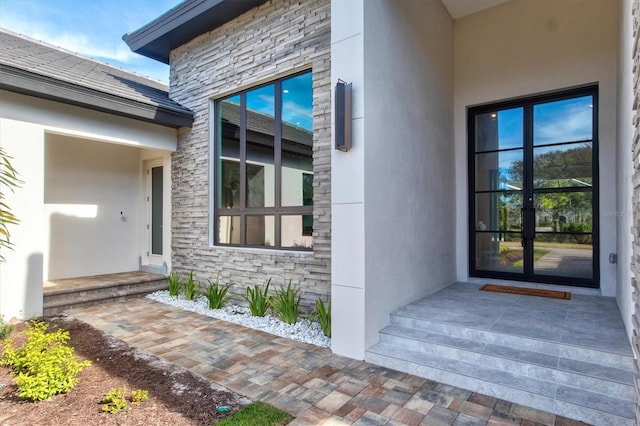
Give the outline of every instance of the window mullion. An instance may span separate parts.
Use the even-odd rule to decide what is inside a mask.
[[[274,132],[274,153],[275,183],[275,218],[274,218],[275,245],[276,249],[281,247],[281,226],[280,211],[282,204],[281,184],[282,180],[281,160],[282,134],[282,93],[281,82],[277,81],[275,84],[274,104],[275,102],[275,116],[274,123],[275,127]]]
[[[241,212],[240,221],[240,245],[246,245],[246,217],[244,213],[246,206],[246,160],[247,150],[246,145],[247,141],[246,102],[246,94],[242,93],[240,97],[240,165],[239,169],[240,179],[240,208]]]

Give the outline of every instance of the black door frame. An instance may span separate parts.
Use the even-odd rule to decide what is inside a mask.
[[[598,102],[598,84],[583,86],[541,94],[522,97],[517,99],[476,106],[467,108],[467,136],[468,208],[468,227],[469,249],[468,256],[469,276],[473,277],[502,279],[585,287],[599,288],[600,276],[599,211],[599,197]],[[529,259],[524,261],[524,269],[522,273],[517,273],[477,269],[475,258],[476,253],[475,192],[475,131],[475,116],[500,110],[520,107],[524,108],[524,138],[523,145],[524,155],[523,204],[525,194],[533,194],[533,181],[530,175],[533,170],[533,156],[525,154],[527,150],[533,150],[533,105],[589,95],[593,96],[593,112],[592,167],[592,205],[593,219],[592,230],[593,252],[592,265],[593,274],[592,279],[533,274],[533,249],[528,249]],[[523,232],[524,238],[533,240],[534,229],[528,229]]]

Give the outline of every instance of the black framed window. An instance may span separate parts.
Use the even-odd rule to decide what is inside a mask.
[[[313,246],[313,98],[312,73],[307,71],[235,94],[215,101],[214,194],[214,244],[221,245],[259,247],[281,249],[311,250]]]

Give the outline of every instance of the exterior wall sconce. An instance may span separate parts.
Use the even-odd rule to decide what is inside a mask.
[[[347,83],[339,79],[335,87],[335,121],[335,149],[346,152],[352,147],[352,99],[351,95],[352,83]]]

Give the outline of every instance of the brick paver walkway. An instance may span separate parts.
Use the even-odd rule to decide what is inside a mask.
[[[136,347],[188,369],[243,395],[272,404],[297,416],[291,425],[384,425],[576,425],[580,423],[523,406],[370,364],[335,355],[329,350],[271,335],[141,298],[125,302],[71,310],[68,314]]]

